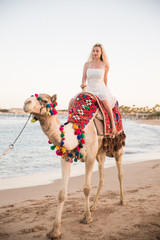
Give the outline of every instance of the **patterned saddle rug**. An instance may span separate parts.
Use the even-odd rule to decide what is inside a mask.
[[[72,108],[68,117],[68,122],[71,122],[76,123],[81,126],[81,129],[85,129],[85,128],[90,122],[92,120],[95,118],[99,110],[100,110],[103,116],[103,135],[106,136],[112,135],[111,130],[111,128],[110,119],[107,112],[104,107],[102,103],[98,98],[98,97],[92,94],[84,92],[85,93],[82,92],[76,97],[73,108]],[[118,134],[123,132],[122,119],[118,106],[118,102],[117,101],[112,111],[113,111],[113,115],[117,131],[117,135]]]

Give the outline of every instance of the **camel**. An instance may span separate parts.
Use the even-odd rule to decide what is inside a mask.
[[[104,146],[104,136],[98,136],[93,120],[86,128],[85,131],[85,143],[82,149],[80,150],[83,155],[81,161],[85,162],[85,178],[84,183],[83,190],[85,197],[85,204],[84,215],[80,222],[86,224],[92,222],[91,212],[96,210],[99,196],[104,182],[104,168],[105,156],[113,156],[115,159],[118,171],[118,175],[120,186],[120,204],[125,206],[125,202],[123,194],[123,187],[122,183],[123,177],[122,163],[123,145],[119,150],[110,152],[106,152]],[[61,140],[60,122],[58,119],[57,115],[53,115],[49,116],[46,115],[47,110],[46,105],[51,103],[54,104],[57,98],[57,95],[50,96],[46,94],[39,94],[41,100],[39,100],[34,96],[30,97],[25,101],[23,109],[27,113],[31,113],[40,123],[40,125],[44,133],[52,143],[56,146],[60,144]],[[58,206],[57,211],[54,222],[53,227],[47,235],[47,237],[51,239],[55,239],[61,236],[61,220],[63,207],[67,197],[67,187],[70,175],[70,164],[72,164],[61,157],[61,166],[62,176],[61,185],[58,197]],[[72,150],[76,148],[78,144],[77,136],[74,134],[73,123],[69,123],[64,126],[65,136],[65,148],[68,150]],[[99,183],[96,195],[91,207],[90,206],[91,179],[92,170],[96,158],[98,162],[99,179]]]

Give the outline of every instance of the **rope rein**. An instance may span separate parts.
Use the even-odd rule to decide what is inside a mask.
[[[26,126],[31,116],[31,114],[30,114],[27,120],[22,129],[12,144],[10,144],[8,149],[2,154],[0,156],[1,157],[7,154],[8,151],[14,148],[14,145],[22,133]]]

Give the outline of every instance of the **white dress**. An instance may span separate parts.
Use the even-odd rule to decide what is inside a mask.
[[[103,69],[94,69],[88,68],[87,71],[87,86],[86,91],[90,93],[95,94],[101,101],[106,100],[107,100],[111,108],[114,108],[115,104],[117,100],[112,94],[109,89],[105,84],[104,82],[104,78],[105,70]]]

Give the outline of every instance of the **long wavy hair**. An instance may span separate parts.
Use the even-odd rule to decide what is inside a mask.
[[[100,59],[102,61],[106,64],[109,65],[109,63],[107,55],[104,48],[102,44],[98,43],[96,43],[92,48],[91,52],[88,59],[89,62],[93,61],[93,49],[96,47],[100,47],[101,49],[101,54],[102,52]]]

